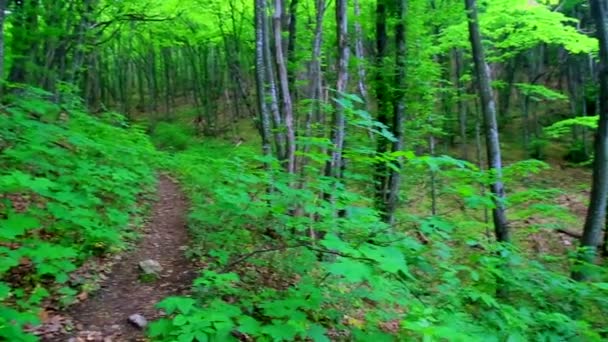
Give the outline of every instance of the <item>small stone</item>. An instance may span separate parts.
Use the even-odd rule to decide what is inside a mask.
[[[113,330],[117,331],[121,329],[121,326],[117,324],[111,326],[111,330]]]
[[[140,329],[144,329],[147,325],[148,323],[146,318],[140,314],[134,314],[130,316],[129,315],[128,321],[135,326]]]
[[[155,260],[150,259],[143,261],[142,260],[139,264],[140,269],[142,270],[145,275],[158,275],[163,270],[162,266]]]
[[[177,249],[179,249],[179,251],[186,251],[188,250],[188,246],[181,246]]]

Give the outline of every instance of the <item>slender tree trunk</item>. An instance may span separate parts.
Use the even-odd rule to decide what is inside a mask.
[[[289,34],[287,48],[287,64],[288,70],[289,88],[291,91],[292,98],[297,102],[298,97],[297,88],[295,84],[296,81],[297,69],[295,66],[297,56],[295,51],[296,47],[297,35],[297,13],[299,2],[299,0],[291,0],[289,8]]]
[[[170,73],[171,67],[171,55],[170,48],[166,47],[161,49],[161,54],[163,62],[164,75],[165,91],[164,101],[165,103],[165,114],[166,118],[170,118],[172,113],[171,102],[171,98],[173,94],[171,83],[171,77]]]
[[[394,153],[402,150],[404,146],[404,133],[405,107],[406,45],[405,21],[407,8],[407,0],[398,0],[397,5],[397,19],[395,40],[396,46],[396,54],[395,87],[393,103],[393,132],[396,139],[392,147]],[[396,169],[391,169],[389,183],[389,191],[386,215],[385,219],[387,223],[393,224],[395,220],[395,215],[399,202],[399,194],[401,182],[401,172],[403,165],[403,161],[400,156],[396,162]]]
[[[512,92],[519,59],[519,56],[515,56],[512,60],[508,61],[505,72],[506,84],[504,88],[500,90],[499,95],[499,113],[500,117],[504,119],[508,119]]]
[[[437,173],[433,168],[430,172],[430,184],[431,190],[430,188],[431,206],[431,215],[437,215]],[[436,153],[436,142],[435,138],[432,134],[429,138],[429,146],[430,156],[434,157]]]
[[[457,104],[459,116],[459,129],[460,133],[462,157],[464,160],[468,160],[468,148],[467,125],[467,115],[468,117],[467,105],[465,97],[466,93],[462,80],[462,76],[464,75],[464,63],[462,53],[459,49],[455,49],[453,54],[455,67]]]
[[[349,57],[350,53],[348,43],[348,27],[347,6],[348,0],[336,0],[335,9],[337,27],[336,32],[338,45],[337,78],[336,87],[337,97],[341,97],[346,92],[349,75],[348,71]],[[342,105],[336,102],[334,112],[332,132],[332,148],[330,151],[330,159],[326,165],[325,175],[334,178],[341,178],[342,174],[344,141],[345,137],[345,117],[344,113],[345,109]]]
[[[363,32],[361,24],[361,11],[360,4],[359,0],[354,0],[354,10],[356,18],[354,25],[355,33],[355,53],[357,62],[358,84],[358,88],[360,95],[365,102],[367,107],[369,107],[368,100],[368,92],[366,84],[366,77],[365,58],[364,45],[363,41],[364,39]]]
[[[4,73],[5,65],[5,37],[4,33],[5,15],[5,11],[7,7],[7,0],[0,0],[0,96],[2,96],[4,92],[3,93],[5,78],[5,71]]]
[[[607,8],[603,0],[590,0],[591,13],[595,21],[600,50],[599,84],[600,88],[600,106],[598,128],[596,133],[594,149],[594,161],[591,196],[583,233],[581,240],[581,245],[585,250],[581,252],[580,259],[586,262],[593,262],[596,251],[601,242],[601,232],[605,224],[608,193],[608,33],[606,17]],[[584,280],[589,274],[578,270],[573,273],[573,277],[578,280]]]
[[[320,104],[322,88],[321,52],[323,40],[323,25],[326,8],[325,0],[315,0],[315,23],[314,36],[312,44],[312,54],[310,63],[309,80],[309,96],[311,103],[306,115],[305,124],[305,135],[309,138],[313,137],[313,121],[319,118],[320,114]],[[298,163],[303,174],[305,167],[307,160],[305,157]],[[306,143],[303,148],[305,155],[310,151],[310,144]]]
[[[276,157],[282,162],[286,160],[286,153],[285,149],[286,145],[286,139],[284,129],[284,125],[278,102],[279,97],[276,82],[276,78],[274,68],[274,64],[271,52],[269,37],[271,30],[268,24],[268,18],[264,16],[264,57],[266,65],[265,68],[266,72],[265,85],[267,87],[269,106],[274,125],[274,133],[276,153]],[[282,48],[279,46],[275,48]]]
[[[377,103],[377,120],[382,124],[386,126],[390,126],[388,114],[389,103],[387,98],[389,94],[390,88],[388,82],[385,78],[384,61],[387,55],[388,42],[387,29],[387,8],[385,0],[377,0],[376,9],[376,63],[375,88]],[[381,160],[375,164],[375,198],[377,208],[385,218],[387,213],[388,185],[388,168],[385,161]],[[383,156],[388,150],[389,142],[385,137],[379,136],[375,153],[379,157]]]
[[[262,140],[262,150],[265,156],[272,156],[272,150],[270,141],[271,133],[271,122],[265,97],[266,97],[265,85],[267,72],[266,73],[265,50],[266,35],[265,30],[266,11],[265,0],[255,0],[255,32],[256,36],[255,47],[255,55],[256,59],[255,63],[256,79],[257,100],[259,119],[259,129]]]
[[[275,52],[276,64],[278,69],[279,81],[281,87],[283,116],[286,129],[286,153],[285,157],[287,164],[287,172],[292,174],[295,173],[296,167],[296,163],[295,154],[296,150],[295,139],[295,133],[293,115],[293,108],[290,89],[289,86],[289,78],[285,59],[281,48],[282,44],[282,24],[281,22],[283,10],[281,6],[281,0],[275,0],[275,11],[273,19],[274,23]]]
[[[493,182],[489,187],[494,197],[493,219],[496,238],[499,242],[510,242],[510,234],[505,211],[505,192],[502,180],[502,161],[496,113],[496,107],[491,86],[491,79],[489,66],[486,62],[481,37],[478,19],[476,0],[465,0],[465,7],[467,11],[469,33],[476,74],[478,88],[481,101],[481,107],[484,119],[485,132],[486,138],[486,146],[489,170],[494,173],[495,178]]]

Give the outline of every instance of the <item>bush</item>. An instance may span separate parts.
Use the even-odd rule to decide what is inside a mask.
[[[545,153],[545,149],[549,143],[548,140],[541,138],[537,138],[532,140],[529,147],[528,148],[528,152],[530,157],[538,160],[544,160],[546,157]]]
[[[155,144],[158,148],[173,151],[183,151],[193,144],[195,132],[194,128],[192,128],[182,125],[165,122],[160,122],[155,127],[152,134],[152,138]]]
[[[582,140],[577,140],[569,147],[568,151],[564,157],[564,161],[565,160],[572,163],[578,164],[587,162],[591,159],[591,155],[586,151],[585,144]]]

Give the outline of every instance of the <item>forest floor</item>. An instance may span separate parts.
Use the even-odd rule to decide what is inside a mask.
[[[185,258],[185,253],[189,240],[186,226],[187,200],[175,182],[166,176],[161,176],[158,188],[158,200],[154,205],[150,219],[144,228],[141,239],[135,248],[125,255],[120,256],[107,278],[101,285],[101,289],[89,298],[73,306],[62,314],[73,328],[70,334],[44,339],[42,341],[68,341],[72,342],[91,341],[115,342],[120,341],[145,341],[144,329],[129,321],[132,315],[142,315],[148,322],[157,318],[163,314],[154,307],[156,303],[168,296],[187,293],[195,277],[197,268]],[[138,263],[146,260],[156,260],[162,267],[158,279],[144,279]]]

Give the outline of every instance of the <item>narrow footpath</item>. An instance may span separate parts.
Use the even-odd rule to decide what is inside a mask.
[[[174,182],[166,176],[161,176],[158,191],[158,200],[154,205],[152,215],[145,227],[140,242],[132,252],[123,256],[121,260],[114,265],[111,272],[99,291],[95,293],[88,299],[70,308],[66,314],[73,322],[74,330],[67,336],[56,337],[46,341],[68,341],[72,342],[89,341],[117,342],[128,341],[145,341],[143,330],[128,320],[131,315],[142,315],[148,322],[158,318],[161,313],[154,307],[157,302],[168,296],[187,293],[196,274],[196,267],[186,259],[184,252],[189,241],[186,225],[187,203],[185,196]],[[159,279],[149,281],[141,278],[140,261],[153,260],[158,262],[162,268]]]

